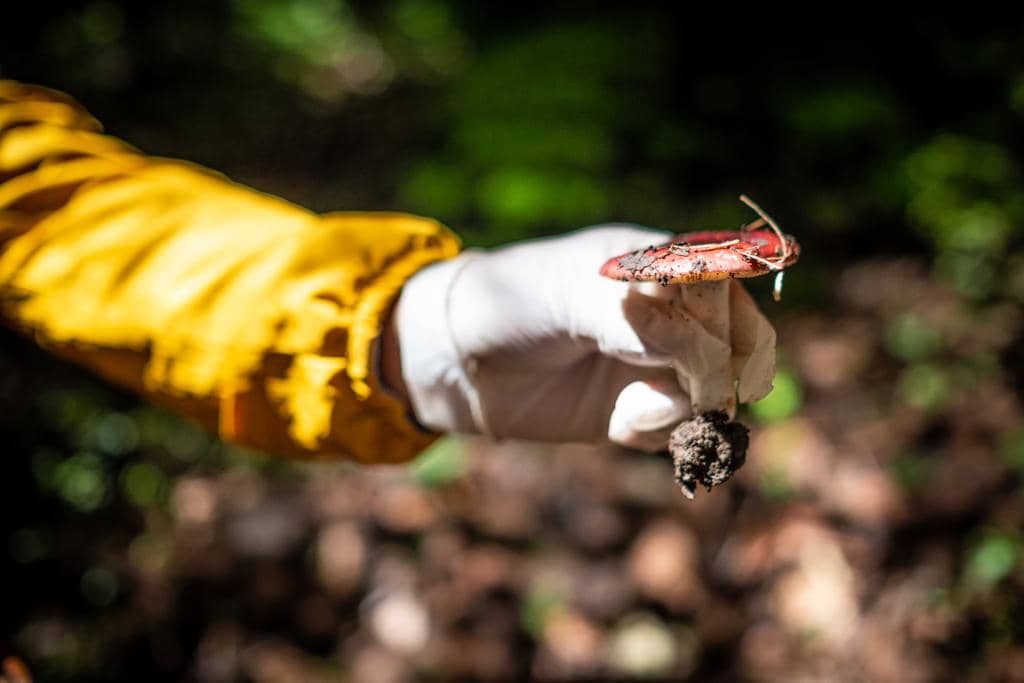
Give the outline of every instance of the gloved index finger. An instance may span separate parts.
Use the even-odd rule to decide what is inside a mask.
[[[613,296],[605,298],[600,310],[586,317],[593,319],[586,324],[592,329],[580,336],[592,336],[600,353],[638,367],[671,367],[675,358],[671,349],[657,343],[656,335],[652,336],[649,330],[664,318],[674,315],[671,303],[643,294],[633,286],[605,280],[599,283],[600,287],[625,288],[625,294],[616,290]]]

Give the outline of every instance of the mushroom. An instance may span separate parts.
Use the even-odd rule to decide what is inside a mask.
[[[708,333],[727,344],[730,340],[729,290],[721,281],[776,273],[774,299],[780,300],[783,270],[797,261],[800,249],[796,239],[782,232],[772,218],[745,195],[741,200],[759,215],[759,219],[734,231],[704,231],[678,235],[670,243],[651,247],[612,258],[601,267],[601,275],[625,282],[655,282],[663,286],[681,285],[678,300],[684,313],[696,319]],[[708,490],[725,481],[744,463],[749,440],[747,427],[735,421],[736,393],[733,387],[722,386],[721,381],[692,384],[697,388],[690,396],[695,416],[678,425],[670,436],[669,449],[674,461],[676,479],[687,498],[693,499],[698,482]],[[675,369],[683,386],[690,386],[690,377],[680,365]],[[731,370],[713,374],[731,382]]]

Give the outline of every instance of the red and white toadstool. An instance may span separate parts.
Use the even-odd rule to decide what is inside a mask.
[[[774,297],[780,299],[783,270],[797,261],[801,249],[795,238],[782,232],[774,221],[745,195],[740,199],[758,214],[758,220],[735,231],[703,231],[680,235],[668,244],[650,247],[611,258],[601,268],[601,275],[625,282],[654,282],[663,286],[682,285],[679,300],[685,313],[694,317],[711,335],[727,343],[730,337],[729,288],[723,285],[726,280],[776,274]],[[698,389],[690,395],[694,417],[680,424],[672,433],[669,446],[675,465],[675,475],[685,495],[692,500],[698,483],[708,489],[727,480],[744,463],[748,444],[748,428],[732,420],[736,405],[735,388],[721,385],[721,381],[731,382],[731,374],[722,372],[719,383],[692,384]],[[687,387],[689,379],[680,374],[680,383]]]

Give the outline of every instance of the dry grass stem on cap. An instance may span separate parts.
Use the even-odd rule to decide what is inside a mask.
[[[783,254],[776,259],[784,265],[789,257],[789,247],[784,235],[774,220],[746,195],[742,194],[739,199],[759,215],[759,219],[743,229],[752,229],[755,225],[759,227],[765,224],[769,225],[778,237],[782,246]],[[748,254],[752,258],[762,262],[770,268],[778,271],[773,284],[773,300],[781,301],[784,273],[783,266],[778,263],[772,263],[759,257]]]

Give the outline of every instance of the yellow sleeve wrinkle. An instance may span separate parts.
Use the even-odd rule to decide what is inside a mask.
[[[22,101],[8,102],[0,115],[0,132],[19,124],[45,123],[67,128],[99,132],[101,128],[99,122],[79,108],[61,102],[24,100]]]
[[[433,439],[411,424],[399,403],[382,390],[374,368],[374,347],[386,315],[405,281],[422,266],[458,253],[458,239],[436,221],[397,213],[339,213],[320,216],[282,200],[232,183],[218,174],[188,163],[145,156],[117,139],[98,134],[99,125],[70,98],[41,88],[0,80],[0,305],[5,321],[110,379],[215,426],[224,437],[267,451],[305,457],[342,456],[365,462],[401,462],[414,456]]]
[[[34,125],[18,127],[8,130],[4,135],[4,145],[0,150],[0,173],[6,173],[41,163],[48,159],[60,157],[89,156],[103,158],[107,158],[134,153],[134,149],[117,139],[96,133],[69,129],[65,127],[42,123]]]

